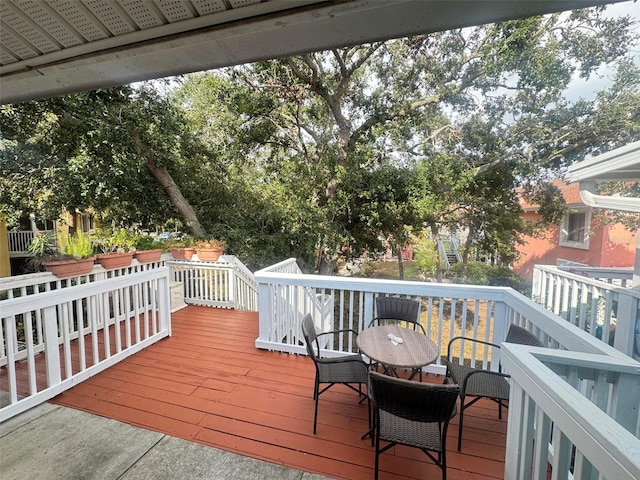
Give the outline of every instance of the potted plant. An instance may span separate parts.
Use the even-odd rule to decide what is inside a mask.
[[[194,253],[195,253],[194,242],[192,238],[188,236],[178,240],[173,240],[169,242],[170,246],[169,249],[171,253],[173,259],[178,260],[190,260]]]
[[[125,229],[122,228],[118,229],[99,230],[93,238],[93,242],[103,253],[96,255],[96,261],[106,269],[124,268],[130,265],[135,251],[133,247],[134,243],[133,235]]]
[[[134,238],[133,248],[135,249],[134,258],[141,263],[155,262],[159,260],[163,251],[163,244],[157,241],[148,235],[137,234]]]
[[[28,248],[29,252],[33,253],[44,268],[59,278],[66,278],[90,273],[93,269],[95,257],[91,240],[89,237],[78,231],[73,235],[68,237],[62,251],[58,250],[55,244],[55,240],[52,235],[48,234],[36,235]],[[64,243],[60,240],[59,244]]]
[[[204,261],[218,261],[219,256],[223,254],[226,247],[225,242],[220,240],[215,239],[199,240],[195,246],[195,251],[197,255],[199,260]]]

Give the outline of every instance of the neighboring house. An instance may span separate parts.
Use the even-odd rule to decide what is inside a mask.
[[[555,183],[560,189],[567,204],[568,210],[561,225],[548,227],[540,238],[525,237],[525,244],[517,246],[520,257],[514,265],[514,271],[521,277],[527,280],[532,280],[533,268],[535,264],[554,265],[585,265],[599,267],[634,267],[637,232],[631,232],[619,223],[604,224],[595,216],[593,208],[584,204],[580,196],[579,183],[566,184],[562,182]],[[520,203],[525,211],[525,219],[536,222],[541,217],[536,213],[537,205],[529,204],[523,198]]]
[[[57,239],[64,238],[78,230],[84,233],[92,233],[97,226],[94,214],[75,210],[75,212],[64,212],[58,220],[54,221],[43,219],[38,219],[33,215],[25,219],[18,230],[8,231],[4,219],[0,218],[0,264],[0,277],[15,275],[22,273],[24,261],[32,255],[26,250],[37,232],[49,232],[55,235]]]

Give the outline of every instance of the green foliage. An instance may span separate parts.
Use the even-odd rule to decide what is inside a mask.
[[[111,253],[122,253],[130,251],[135,244],[136,240],[134,233],[124,228],[120,228],[118,229],[99,229],[91,236],[90,241],[97,248],[106,254]]]
[[[35,235],[27,248],[27,251],[32,254],[38,256],[49,256],[53,255],[57,253],[57,248],[54,233],[46,232]]]
[[[154,249],[165,248],[165,245],[161,242],[156,240],[148,234],[133,234],[133,247],[137,250],[152,250]]]
[[[467,266],[467,278],[465,283],[479,285],[499,286],[510,287],[526,295],[530,294],[531,289],[530,285],[519,277],[510,269],[506,267],[496,266],[491,265],[481,262],[469,262]],[[450,278],[460,281],[463,264],[459,262],[451,267],[445,274]]]
[[[90,236],[84,234],[80,231],[76,231],[75,234],[68,237],[64,246],[63,252],[65,256],[76,258],[88,258],[94,255],[94,250],[92,240]]]
[[[14,225],[28,213],[55,219],[62,210],[93,208],[104,225],[153,227],[177,218],[188,232],[201,239],[208,234],[226,240],[230,250],[254,270],[292,255],[314,270],[331,273],[338,258],[379,249],[384,241],[398,251],[413,232],[427,228],[433,233],[466,229],[470,240],[463,248],[466,259],[473,248],[510,260],[521,235],[533,227],[522,221],[518,195],[538,195],[545,222],[557,219],[564,205],[544,184],[553,173],[561,174],[570,163],[640,138],[640,70],[629,54],[639,41],[629,18],[607,19],[601,9],[584,9],[568,14],[556,14],[313,53],[187,76],[170,96],[161,94],[150,84],[112,88],[0,107],[0,209]],[[604,64],[615,73],[613,86],[592,100],[569,101],[564,94],[573,77],[589,78]]]
[[[165,240],[161,242],[164,248],[179,247],[192,247],[196,244],[196,240],[191,236],[188,235],[181,238],[173,238]]]
[[[420,273],[428,277],[435,277],[438,269],[437,259],[437,255],[435,242],[428,240],[423,240],[414,245],[414,265]]]
[[[224,241],[212,238],[201,240],[197,241],[194,246],[195,248],[206,249],[220,249],[224,250],[226,248],[226,244]]]

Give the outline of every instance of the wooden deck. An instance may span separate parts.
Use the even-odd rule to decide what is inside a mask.
[[[54,403],[75,408],[181,438],[298,469],[340,479],[369,479],[373,477],[374,451],[369,440],[359,438],[367,429],[367,406],[358,404],[357,396],[345,387],[334,387],[320,397],[317,435],[312,434],[314,402],[312,398],[314,371],[313,363],[306,357],[259,350],[253,345],[258,333],[258,313],[190,306],[172,314],[172,336],[138,353],[53,399]],[[498,420],[496,404],[481,402],[466,412],[463,453],[456,452],[457,416],[451,423],[448,438],[448,480],[492,479],[503,478],[506,422]],[[381,479],[411,479],[440,478],[440,471],[417,449],[398,446],[381,455]],[[441,378],[427,376],[424,381],[441,382]]]

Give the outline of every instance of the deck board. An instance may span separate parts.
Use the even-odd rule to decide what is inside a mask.
[[[253,345],[258,334],[258,313],[190,306],[172,315],[172,336],[162,340],[54,398],[53,402],[196,442],[260,459],[339,479],[370,479],[373,475],[374,452],[369,440],[359,438],[368,426],[366,404],[359,405],[356,394],[340,385],[320,396],[317,435],[312,433],[314,403],[312,396],[314,369],[312,362],[306,357],[259,350]],[[448,433],[448,476],[450,480],[503,478],[506,429],[506,414],[499,421],[494,403],[479,402],[466,412],[463,452],[457,453],[457,417],[453,420]],[[439,478],[440,472],[421,451],[398,445],[381,456],[381,479],[406,479]],[[441,382],[441,378],[426,375],[425,380]]]

